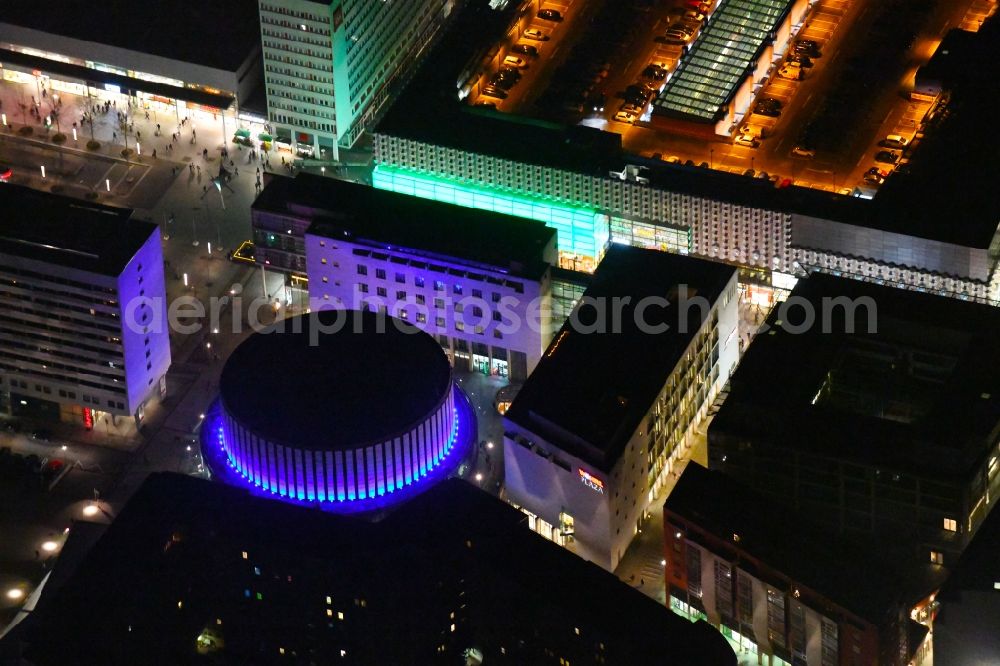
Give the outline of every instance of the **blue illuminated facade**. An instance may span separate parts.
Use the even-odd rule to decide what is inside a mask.
[[[229,484],[246,487],[257,495],[277,498],[287,502],[316,507],[335,512],[350,513],[377,511],[404,501],[450,475],[473,449],[471,445],[476,439],[475,413],[463,391],[454,384],[443,404],[448,413],[444,419],[432,417],[411,432],[383,443],[383,448],[372,446],[343,450],[298,449],[253,440],[249,447],[239,444],[242,435],[233,426],[220,400],[215,401],[207,413],[200,433],[204,460],[213,474]],[[434,420],[447,424],[445,428],[434,428]]]

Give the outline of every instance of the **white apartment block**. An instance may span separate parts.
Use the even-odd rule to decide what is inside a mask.
[[[331,200],[341,203],[314,221],[305,234],[305,255],[311,309],[365,309],[384,312],[411,323],[436,337],[454,366],[522,382],[535,367],[549,340],[548,312],[551,308],[551,267],[557,256],[554,232],[538,222],[431,202],[341,181],[319,179]]]
[[[161,393],[170,358],[161,240],[156,225],[129,219],[132,211],[81,202],[8,184],[0,189],[0,209],[5,210],[5,222],[0,234],[0,394],[8,400],[11,413],[90,422],[101,414],[142,418],[147,401]]]
[[[630,297],[622,308],[622,333],[588,331],[576,327],[573,316],[557,333],[538,366],[514,400],[504,419],[505,487],[509,501],[528,515],[532,529],[607,569],[614,571],[635,535],[643,513],[660,493],[676,462],[690,446],[693,430],[729,377],[738,360],[737,269],[724,265],[616,245],[611,247],[577,309],[578,313],[587,301]],[[655,304],[646,309],[653,319],[672,328],[660,333],[645,333],[631,324],[642,298],[661,294],[671,303],[658,314]],[[686,307],[686,296],[703,298],[704,306]]]
[[[419,60],[452,8],[453,0],[260,0],[259,7],[268,117],[278,139],[290,142],[298,155],[338,161],[340,148],[351,147],[405,78],[407,73]]]

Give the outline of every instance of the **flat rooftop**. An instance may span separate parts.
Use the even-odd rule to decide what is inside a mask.
[[[217,0],[195,3],[185,0],[159,0],[147,3],[128,0],[109,0],[102,2],[90,2],[86,0],[62,0],[48,11],[40,9],[38,3],[21,0],[4,2],[0,25],[0,38],[17,42],[15,35],[7,34],[2,25],[9,24],[57,35],[158,56],[174,60],[235,72],[260,45],[260,27],[256,0]],[[119,62],[110,64],[124,66],[130,63]]]
[[[452,389],[452,373],[448,361],[436,339],[403,321],[365,311],[318,311],[286,319],[245,339],[228,359],[218,384],[225,411],[247,429],[270,442],[308,450],[351,449],[390,439],[424,421]]]
[[[685,57],[681,59],[677,69],[668,80],[664,89],[653,102],[654,112],[705,122],[716,122],[723,114],[724,108],[745,78],[749,67],[754,64],[790,9],[795,0],[722,0]]]
[[[700,307],[682,307],[681,289],[686,286],[688,298],[702,297],[713,304],[736,274],[735,267],[663,252],[613,244],[593,275],[593,280],[570,319],[563,325],[508,410],[506,418],[602,470],[609,472],[700,328],[705,314]],[[665,324],[671,328],[656,334],[641,330],[636,321],[636,305],[645,297],[668,298],[669,306],[651,304],[641,316],[649,325]],[[614,315],[613,298],[631,298],[622,304],[620,318]],[[605,304],[601,311],[585,303],[589,298]]]
[[[11,638],[25,641],[27,659],[40,666],[69,663],[191,663],[197,659],[195,638],[202,632],[220,632],[225,646],[215,655],[221,663],[256,663],[282,649],[325,663],[338,658],[345,646],[353,663],[435,663],[442,641],[454,656],[472,644],[503,662],[501,647],[519,663],[547,663],[545,631],[579,631],[588,655],[603,641],[607,663],[641,665],[667,653],[678,666],[736,666],[735,656],[719,633],[704,622],[691,624],[596,566],[531,532],[522,513],[458,478],[442,482],[379,521],[336,515],[252,496],[246,490],[173,473],[154,473],[148,477],[63,587],[48,590],[36,609]],[[442,640],[451,621],[458,627],[455,640]]]
[[[157,225],[131,218],[132,210],[101,205],[11,184],[0,185],[0,208],[5,214],[0,230],[0,254],[43,262],[116,278],[151,235],[157,233]]]
[[[799,305],[788,308],[787,321],[781,321],[781,308],[775,308],[766,323],[770,330],[755,337],[730,382],[730,393],[710,426],[708,435],[738,437],[805,452],[942,476],[964,477],[985,456],[1000,421],[1000,310],[985,305],[814,273],[797,284],[789,299],[809,303],[816,314],[816,324],[799,333],[804,309]],[[846,308],[832,305],[831,299],[845,297],[855,304],[854,333],[846,332]],[[875,333],[869,333],[869,320],[875,324]]]
[[[870,200],[799,186],[776,188],[770,182],[711,169],[671,164],[625,152],[620,134],[582,125],[570,125],[470,106],[459,99],[459,86],[505,35],[519,3],[507,3],[502,10],[492,10],[489,0],[469,0],[375,129],[376,133],[424,142],[434,145],[605,178],[611,170],[620,172],[626,163],[646,165],[651,187],[725,202],[814,217],[968,247],[988,248],[996,235],[1000,213],[1000,197],[994,196],[993,184],[1000,180],[1000,166],[988,150],[975,149],[1000,102],[1000,88],[987,84],[1000,78],[1000,19],[990,18],[976,35],[975,47],[966,59],[956,59],[951,109],[922,140],[909,163],[897,170]],[[738,30],[743,19],[754,31],[788,3],[784,0],[734,0],[718,8],[747,6],[745,19],[714,15],[704,33],[709,36],[728,24]],[[711,106],[726,94],[730,74],[690,89]],[[741,51],[715,53],[727,67],[745,56],[747,46],[740,37]],[[705,36],[706,58],[716,38]],[[685,65],[694,76],[696,64]]]
[[[911,605],[933,591],[933,583],[902,569],[910,563],[903,561],[888,561],[884,553],[859,537],[853,539],[832,535],[829,530],[810,523],[807,516],[798,516],[786,506],[761,494],[718,471],[712,471],[691,462],[665,500],[664,509],[720,540],[732,544],[733,534],[739,534],[739,543],[733,545],[769,567],[856,615],[876,625],[881,625],[897,605]],[[773,584],[764,571],[757,571],[754,561],[744,560],[737,566]],[[696,542],[706,543],[698,534],[689,531],[686,536]]]
[[[296,207],[303,206],[318,211],[308,233],[320,236],[345,239],[361,244],[390,245],[395,248],[455,262],[463,262],[537,281],[554,261],[556,231],[538,221],[419,198],[325,177],[301,173],[293,179],[279,177],[272,180],[253,204],[254,209],[288,214]]]

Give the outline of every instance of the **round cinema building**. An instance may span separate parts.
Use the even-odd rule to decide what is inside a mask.
[[[258,493],[338,511],[369,511],[382,509],[405,499],[454,472],[476,438],[475,416],[466,396],[453,380],[451,366],[436,339],[403,321],[368,311],[326,310],[285,319],[241,342],[226,363],[219,384],[219,395],[202,424],[202,454],[214,476]]]

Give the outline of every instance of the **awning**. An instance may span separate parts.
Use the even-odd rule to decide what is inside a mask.
[[[250,138],[250,131],[244,128],[240,128],[235,131],[235,137]]]
[[[149,81],[39,57],[0,48],[0,63],[16,65],[32,70],[39,70],[51,75],[57,75],[94,85],[103,84],[111,84],[127,90],[136,90],[170,99],[178,99],[221,110],[227,109],[234,103],[234,96],[226,94],[212,94],[200,90]]]
[[[265,133],[260,133],[257,138],[262,141],[273,141],[273,137],[269,134]]]

